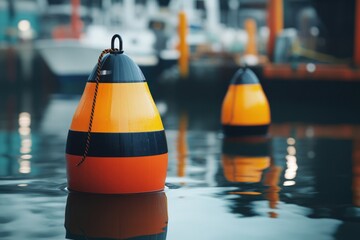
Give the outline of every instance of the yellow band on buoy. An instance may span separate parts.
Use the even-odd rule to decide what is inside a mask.
[[[262,88],[260,84],[248,84],[234,85],[230,85],[226,96],[224,100],[223,106],[222,123],[228,125],[242,125],[246,126],[261,125],[267,125],[271,123],[270,115],[270,111],[269,107],[265,103],[268,101],[262,91]]]
[[[155,104],[151,96],[148,86],[146,82],[139,82],[135,83],[99,83],[99,91],[95,109],[96,113],[93,120],[92,132],[136,132],[159,131],[164,129],[161,119]],[[76,131],[81,131],[86,132],[89,124],[89,117],[91,110],[92,104],[89,100],[93,98],[95,83],[89,83],[86,84],[84,92],[74,116],[70,129]]]

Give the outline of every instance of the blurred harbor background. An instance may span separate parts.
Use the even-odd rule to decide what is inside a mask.
[[[161,229],[161,239],[347,239],[358,239],[360,220],[360,0],[310,0],[169,0],[0,0],[0,132],[0,239],[65,239],[64,220],[69,221],[72,199],[66,190],[65,143],[70,122],[87,80],[102,50],[110,47],[111,36],[116,33],[122,35],[125,53],[137,63],[144,73],[166,129],[169,151],[169,163],[165,204],[162,196],[158,204],[169,216],[167,228]],[[221,105],[231,78],[238,68],[250,67],[259,78],[270,104],[272,121],[266,140],[251,140],[235,144],[223,140],[220,121]],[[186,33],[186,50],[180,47],[181,32]],[[185,28],[181,30],[179,12],[186,15]],[[102,212],[102,205],[91,205],[96,213]],[[97,221],[93,229],[103,229],[103,223]],[[74,239],[94,239],[87,235]],[[106,204],[107,198],[99,201]]]

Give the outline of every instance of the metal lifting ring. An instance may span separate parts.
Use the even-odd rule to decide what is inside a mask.
[[[124,52],[123,49],[123,44],[121,36],[118,34],[116,34],[112,37],[111,42],[111,50],[114,52],[111,52],[116,54],[118,53],[122,54]],[[115,41],[117,37],[119,40],[119,47],[117,50],[114,45],[115,45]]]

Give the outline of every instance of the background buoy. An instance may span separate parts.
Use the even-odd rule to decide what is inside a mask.
[[[100,56],[98,64],[90,75],[77,109],[74,115],[68,135],[66,150],[68,185],[69,189],[84,192],[114,194],[137,193],[159,191],[164,188],[168,159],[166,138],[160,115],[153,100],[144,76],[140,69],[122,50],[122,42],[119,35],[115,35],[112,40],[112,48],[104,51],[105,57]],[[120,49],[114,49],[114,42],[118,37],[120,44]]]
[[[164,192],[142,194],[122,195],[107,195],[76,193],[72,192],[68,196],[66,207],[65,217],[66,239],[136,239],[153,239],[166,240],[168,218],[167,207],[167,199]]]
[[[222,116],[221,118],[224,135],[230,137],[236,137],[256,135],[263,135],[267,133],[268,127],[271,121],[269,104],[258,79],[252,70],[247,68],[243,69],[239,69],[235,74],[232,79],[222,105]]]

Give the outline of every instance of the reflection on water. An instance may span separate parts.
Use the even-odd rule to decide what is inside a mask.
[[[264,169],[267,169],[270,165],[270,155],[268,143],[269,142],[267,138],[254,139],[250,138],[245,138],[241,139],[224,139],[223,142],[222,159],[222,163],[224,171],[224,175],[227,181],[232,182],[240,182],[256,183],[261,181],[262,174]]]
[[[271,149],[270,144],[271,140],[267,137],[247,137],[249,138],[227,139],[223,139],[222,160],[222,165],[226,182],[237,183],[242,183],[237,185],[240,190],[228,192],[230,194],[238,194],[249,199],[257,200],[266,199],[270,208],[268,213],[271,218],[275,218],[279,215],[274,211],[275,210],[280,199],[279,194],[281,188],[279,187],[280,175],[282,171],[282,167],[276,165],[274,159],[271,158]],[[251,207],[247,204],[239,205],[239,208],[235,209],[235,211],[239,211],[242,215],[248,216],[252,216],[256,215]],[[245,185],[252,184],[249,186]]]
[[[170,93],[153,97],[167,108],[162,112],[169,146],[169,162],[166,192],[147,195],[127,196],[104,196],[69,193],[65,191],[66,177],[64,152],[67,131],[80,96],[59,92],[55,94],[38,87],[7,90],[0,90],[0,145],[0,239],[89,239],[98,238],[117,239],[121,238],[152,239],[338,239],[357,239],[360,233],[360,126],[357,122],[349,124],[346,119],[337,125],[331,120],[329,124],[312,121],[276,121],[270,128],[270,138],[222,139],[218,117],[222,98],[214,101],[212,95],[201,102],[173,99]],[[281,119],[280,111],[274,105],[274,119]]]
[[[359,233],[360,212],[359,208],[359,131],[343,133],[344,126],[339,127],[339,139],[333,126],[329,127],[332,131],[324,131],[326,126],[310,125],[288,125],[274,124],[270,130],[273,137],[241,139],[222,139],[218,130],[197,130],[192,126],[193,116],[170,108],[163,117],[165,126],[178,126],[178,130],[170,128],[167,132],[170,155],[166,192],[168,209],[164,192],[149,197],[124,197],[70,194],[66,203],[67,192],[62,190],[66,185],[64,150],[67,129],[79,98],[79,96],[51,95],[42,113],[36,113],[29,107],[25,112],[20,105],[1,116],[1,175],[0,188],[1,214],[0,221],[2,225],[0,237],[4,239],[62,239],[66,236],[71,239],[90,239],[102,236],[110,239],[143,236],[171,239],[231,239],[235,236],[254,239],[285,239],[292,235],[296,239],[302,239],[306,236],[310,239],[351,239]],[[9,105],[18,95],[7,94],[2,104]],[[169,211],[169,224],[166,228],[167,218],[166,211]],[[253,226],[261,227],[261,231],[254,230]],[[351,129],[359,129],[354,124]],[[63,226],[65,220],[66,233]]]
[[[21,154],[20,158],[18,161],[20,166],[19,167],[19,172],[25,174],[29,174],[31,171],[31,157],[32,159],[31,150],[32,143],[31,132],[31,116],[28,112],[23,112],[19,114],[19,131],[18,129],[20,136],[20,149],[19,149]]]
[[[187,151],[187,139],[186,141],[187,135],[186,135],[188,124],[188,118],[187,113],[183,112],[180,117],[179,124],[178,134],[177,143],[177,155],[178,153],[177,160],[178,158],[177,175],[179,177],[183,177],[185,176]]]
[[[133,195],[126,195],[122,196],[112,195],[83,194],[79,193],[69,193],[67,201],[65,219],[66,239],[120,239],[153,239],[166,240],[166,235],[168,218],[167,211],[167,200],[164,192],[156,193]]]
[[[360,207],[360,142],[358,138],[353,144],[353,183],[352,187],[353,193],[353,204],[358,207]]]

